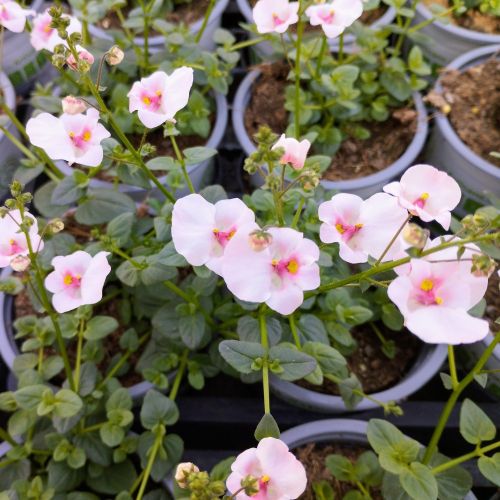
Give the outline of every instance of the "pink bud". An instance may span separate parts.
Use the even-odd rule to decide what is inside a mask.
[[[72,115],[83,113],[86,111],[87,107],[86,103],[83,100],[70,95],[62,99],[62,108],[64,113]]]
[[[76,59],[71,53],[66,61],[70,68],[76,71],[78,70],[78,62],[81,61],[85,61],[90,67],[94,62],[94,56],[84,48],[79,48],[78,51],[78,61]]]
[[[124,53],[119,47],[115,45],[107,52],[106,56],[106,60],[108,64],[112,66],[120,64],[123,61],[124,57]]]
[[[249,239],[250,245],[253,250],[257,252],[260,252],[264,250],[271,244],[273,239],[272,235],[264,230],[258,229],[249,234]]]
[[[12,259],[12,260],[10,264],[12,269],[17,272],[22,272],[26,270],[29,266],[31,261],[29,257],[20,255]]]

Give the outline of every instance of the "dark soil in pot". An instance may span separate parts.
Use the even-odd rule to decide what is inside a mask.
[[[495,324],[496,319],[500,316],[500,292],[499,288],[500,284],[500,280],[498,275],[496,271],[490,276],[488,288],[485,297],[486,303],[485,318],[489,321],[491,330],[495,332],[498,328],[498,324]]]
[[[346,357],[350,371],[358,377],[365,393],[372,394],[394,386],[401,381],[410,369],[418,354],[421,343],[417,337],[405,330],[398,332],[384,329],[383,334],[386,341],[394,342],[395,354],[393,358],[389,358],[382,350],[382,343],[368,323],[354,328],[352,334],[358,346],[354,352]],[[337,384],[325,379],[321,386],[314,385],[304,381],[297,382],[299,385],[313,391],[331,395],[340,395]]]
[[[389,119],[383,122],[377,122],[359,123],[370,131],[371,137],[365,140],[358,139],[351,137],[344,140],[339,150],[334,156],[330,168],[323,174],[323,178],[332,181],[348,180],[365,177],[383,170],[400,158],[409,146],[415,135],[417,128],[417,112],[411,108],[401,108],[393,110]],[[262,65],[259,69],[263,72],[254,85],[249,104],[245,112],[244,121],[246,130],[251,137],[257,132],[260,126],[267,125],[276,133],[281,135],[286,129],[288,125],[288,113],[285,109],[285,87],[291,83],[286,79],[290,69],[283,63],[276,63],[271,65]]]
[[[441,82],[444,89],[444,98],[451,107],[451,111],[448,116],[449,121],[460,138],[470,149],[490,163],[500,167],[500,159],[493,157],[490,153],[500,151],[500,59],[492,58],[481,64],[469,68],[463,72],[456,70],[447,71],[442,77]],[[443,100],[438,100],[437,105]]]
[[[358,445],[351,445],[343,443],[334,443],[326,445],[322,444],[311,443],[294,450],[294,452],[298,459],[304,466],[306,470],[308,480],[307,489],[299,500],[317,500],[313,490],[313,484],[322,481],[327,481],[331,486],[334,492],[334,498],[342,499],[349,491],[356,489],[355,486],[350,483],[340,481],[334,477],[325,465],[325,461],[328,456],[332,454],[337,454],[348,458],[351,462],[355,463],[359,457],[364,452],[369,448]],[[370,492],[372,500],[382,500],[382,495],[379,489],[372,488]]]
[[[203,18],[210,2],[210,0],[192,0],[190,3],[176,6],[172,12],[165,12],[165,20],[169,22],[179,24],[181,23],[189,25]],[[102,29],[122,29],[122,24],[115,11],[111,11],[100,21],[96,24]],[[123,16],[127,19],[129,11],[137,7],[137,5],[129,5],[132,3],[127,1],[127,6],[122,9]],[[150,36],[158,35],[159,33],[154,30],[150,30]]]
[[[478,9],[468,9],[463,15],[449,15],[448,18],[452,23],[458,26],[475,31],[491,34],[500,34],[500,17],[481,13]],[[453,7],[453,0],[424,0],[424,3],[430,8],[436,4],[446,9]]]

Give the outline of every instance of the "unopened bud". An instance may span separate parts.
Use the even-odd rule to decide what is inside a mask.
[[[105,57],[106,61],[109,65],[114,66],[119,64],[123,61],[124,57],[124,52],[116,45],[115,45],[106,53]]]
[[[199,472],[199,468],[195,464],[191,463],[180,463],[177,467],[175,475],[175,479],[177,483],[181,489],[186,489],[188,486],[188,478],[190,474]]]
[[[65,227],[64,222],[60,219],[54,219],[50,221],[49,221],[47,225],[47,227],[48,231],[52,234],[56,234],[62,231]]]
[[[22,194],[23,185],[17,180],[14,180],[11,185],[10,188],[11,193],[13,197],[16,197]]]
[[[20,255],[15,257],[15,258],[11,260],[10,265],[13,270],[17,272],[22,272],[26,270],[29,266],[31,262],[29,258],[30,257]]]
[[[483,254],[474,254],[472,257],[473,264],[471,270],[473,275],[477,277],[488,277],[495,271],[496,265],[495,261],[488,256]]]
[[[255,495],[260,492],[259,479],[253,476],[249,475],[242,479],[241,482],[241,487],[244,488],[244,491],[247,496],[251,496]]]
[[[423,249],[428,239],[429,232],[418,225],[413,223],[408,223],[403,230],[402,236],[405,242],[411,246],[419,249]]]
[[[249,243],[252,249],[257,252],[260,252],[264,250],[272,243],[273,239],[272,235],[264,230],[258,229],[249,234]]]
[[[90,52],[83,48],[79,48],[78,53],[78,60],[76,60],[73,54],[70,54],[66,60],[66,62],[70,68],[76,71],[81,70],[84,74],[90,70],[90,66],[94,63],[94,56]]]
[[[87,108],[86,104],[83,100],[70,95],[62,99],[62,108],[64,113],[72,115],[79,114],[85,112]]]

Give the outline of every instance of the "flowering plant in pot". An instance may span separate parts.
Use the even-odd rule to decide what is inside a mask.
[[[311,141],[315,152],[333,157],[331,165],[325,165],[323,178],[330,189],[336,188],[350,192],[363,187],[362,195],[374,194],[384,183],[398,175],[413,162],[424,144],[428,121],[418,91],[424,89],[427,84],[423,77],[431,73],[431,68],[425,61],[419,48],[413,47],[407,57],[403,57],[401,49],[409,27],[402,19],[395,45],[390,44],[391,29],[387,28],[376,30],[360,27],[356,29],[357,50],[347,54],[342,41],[347,27],[362,13],[361,2],[352,2],[342,16],[328,2],[311,6],[304,2],[283,4],[283,22],[274,21],[265,0],[260,0],[254,10],[258,28],[264,31],[284,33],[296,24],[297,34],[290,44],[284,38],[281,53],[282,62],[261,66],[260,73],[251,73],[240,87],[234,107],[233,120],[240,142],[249,155],[256,147],[250,138],[261,125],[268,125],[277,133],[284,131],[297,139],[306,138]],[[322,28],[309,39],[303,38],[307,21]],[[339,48],[335,54],[330,53],[327,41],[332,39],[339,40]],[[276,96],[271,106],[263,102],[271,95]],[[337,13],[327,15],[331,10]]]

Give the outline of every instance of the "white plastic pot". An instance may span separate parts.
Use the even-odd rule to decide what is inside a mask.
[[[221,27],[222,15],[230,0],[218,0],[209,18],[207,25],[199,43],[199,46],[203,49],[210,51],[215,48],[214,35],[216,30]],[[99,39],[113,41],[113,37],[105,30],[95,25],[89,25],[89,31],[92,36]],[[165,42],[165,36],[161,35],[149,36],[148,43],[151,48],[164,46]],[[190,31],[193,35],[199,32],[203,23],[203,19],[200,19],[191,25],[190,26]],[[144,38],[139,36],[134,38],[134,43],[140,46],[144,46]]]
[[[456,179],[461,186],[463,194],[460,208],[463,213],[469,208],[475,208],[478,203],[482,205],[488,203],[488,193],[500,197],[500,168],[489,162],[472,151],[459,137],[447,117],[441,113],[436,113],[436,123],[431,135],[431,139],[425,152],[425,158],[427,162],[437,167],[448,171],[452,177]],[[474,50],[455,59],[446,69],[462,70],[481,63],[500,51],[500,45],[494,45]],[[434,91],[442,92],[442,87],[438,81]]]
[[[216,119],[210,136],[206,144],[206,147],[217,149],[222,141],[226,129],[228,118],[228,107],[226,99],[221,93],[214,94],[216,106]],[[150,192],[138,186],[123,184],[116,185],[111,182],[92,178],[88,186],[92,188],[111,189],[118,189],[119,191],[128,195],[137,202],[142,202],[147,195],[160,198],[163,196],[158,189],[152,184]],[[200,191],[204,187],[211,183],[214,177],[215,159],[211,158],[196,165],[187,166],[187,170],[196,191]],[[64,161],[57,161],[56,163],[60,171],[67,176],[72,175],[73,169]],[[187,188],[176,192],[176,197],[182,197],[189,193]],[[159,182],[163,185],[166,185],[167,177],[163,176],[158,178]]]
[[[363,198],[368,197],[382,190],[383,186],[400,176],[408,168],[413,165],[425,145],[428,129],[427,113],[422,98],[419,93],[413,93],[413,99],[418,115],[418,124],[416,134],[406,151],[398,160],[381,171],[362,178],[342,181],[321,180],[321,185],[328,190],[337,190],[343,192],[355,194]],[[262,73],[258,70],[253,70],[242,81],[237,91],[233,105],[232,121],[234,130],[240,145],[247,155],[253,154],[256,148],[245,127],[244,120],[245,112],[251,97],[253,84]],[[252,184],[257,187],[263,184],[260,176],[254,175],[252,179]]]
[[[428,37],[430,41],[423,43],[419,42],[425,56],[431,61],[440,65],[446,65],[463,54],[472,50],[489,45],[500,44],[500,35],[484,33],[467,29],[453,24],[452,21],[446,24],[435,19],[435,21],[421,29],[420,32]],[[417,25],[433,18],[433,14],[423,2],[418,2],[414,19],[413,24]]]
[[[382,16],[369,26],[374,29],[375,29],[392,23],[396,16],[396,11],[392,6],[386,10],[383,16]],[[236,0],[236,2],[240,11],[245,18],[248,24],[254,24],[252,9],[253,10],[248,0]],[[262,42],[254,46],[256,52],[264,59],[272,55],[274,51],[272,45],[268,42]],[[344,39],[344,47],[346,52],[352,51],[355,46],[355,36],[346,32]],[[329,39],[328,41],[331,51],[336,51],[339,46],[338,38],[334,39]]]

